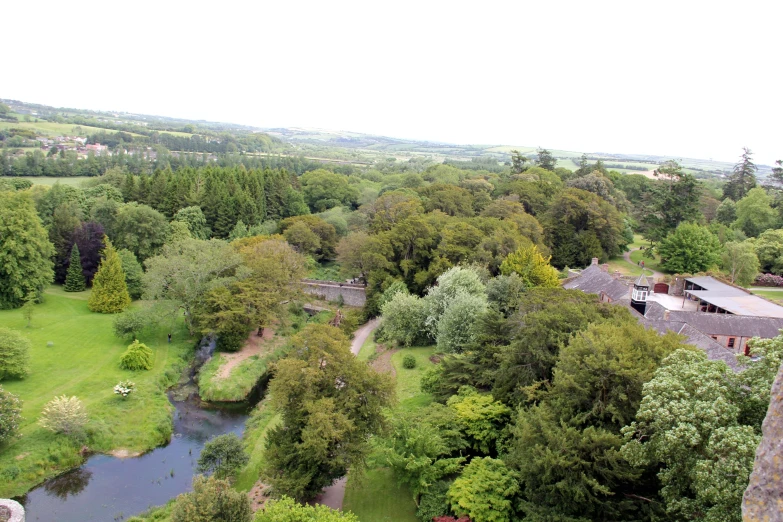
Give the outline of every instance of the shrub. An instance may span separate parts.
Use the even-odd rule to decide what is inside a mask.
[[[178,496],[171,515],[171,522],[250,522],[252,515],[249,500],[246,494],[232,489],[227,481],[199,475],[193,479],[193,492],[183,494]]]
[[[29,372],[29,351],[31,344],[29,340],[17,332],[7,328],[0,328],[0,380],[7,378],[24,378]]]
[[[248,337],[250,330],[245,324],[235,324],[219,332],[217,337],[216,348],[221,351],[231,352],[235,352],[242,349]]]
[[[202,473],[213,472],[215,477],[223,479],[232,475],[240,468],[247,464],[249,458],[243,449],[242,443],[235,433],[229,433],[214,437],[206,443],[199,457],[197,470]]]
[[[755,279],[753,283],[754,286],[762,286],[779,287],[783,286],[783,277],[773,274],[768,273],[764,274],[759,274]]]
[[[128,347],[121,357],[120,366],[124,369],[135,371],[144,370],[151,370],[153,366],[153,353],[151,349],[137,340],[134,340]]]
[[[412,369],[416,367],[416,358],[412,355],[405,355],[402,362],[403,367],[407,369]]]
[[[444,481],[439,481],[422,494],[416,513],[417,518],[423,522],[431,522],[437,517],[444,517],[451,513],[450,505],[447,496],[447,492],[449,488],[450,484]]]
[[[336,510],[324,505],[301,505],[289,497],[283,496],[281,499],[269,501],[263,510],[257,512],[255,522],[279,522],[283,521],[322,522],[358,522],[359,519],[352,512],[343,512]]]
[[[131,381],[120,381],[114,388],[114,393],[122,396],[123,398],[127,398],[130,394],[134,392],[135,388],[135,384]]]
[[[119,314],[114,318],[113,325],[113,329],[116,336],[122,338],[136,338],[148,328],[156,324],[158,318],[152,310],[146,309],[132,309]]]
[[[0,444],[14,436],[17,432],[21,415],[22,402],[17,396],[6,391],[0,386]]]
[[[82,402],[76,396],[68,397],[64,396],[56,397],[45,406],[42,412],[39,420],[39,424],[46,429],[57,433],[61,433],[67,435],[80,435],[83,431],[88,419],[86,411]]]

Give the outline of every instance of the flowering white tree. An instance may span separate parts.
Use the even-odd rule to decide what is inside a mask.
[[[81,433],[88,420],[87,414],[84,406],[81,400],[74,396],[69,397],[63,396],[53,398],[44,408],[38,423],[43,427],[56,433],[62,433],[68,435],[77,435]]]

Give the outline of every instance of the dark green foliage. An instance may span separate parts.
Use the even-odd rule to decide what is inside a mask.
[[[54,253],[54,249],[48,238],[34,207],[32,200],[28,192],[0,192],[0,309],[16,308],[23,305],[27,296],[31,294],[36,296],[40,295],[44,287],[52,282],[54,274],[51,258]]]
[[[11,378],[24,378],[29,372],[30,359],[29,352],[31,345],[30,340],[13,330],[6,328],[0,328],[0,380]]]
[[[403,367],[407,369],[412,369],[416,367],[416,358],[412,355],[406,355],[403,359]]]
[[[178,496],[171,515],[171,522],[249,522],[253,519],[249,500],[246,493],[233,490],[228,481],[215,478],[198,475],[193,478],[193,492],[183,494]]]
[[[735,201],[742,199],[750,190],[756,186],[756,179],[755,175],[758,169],[752,161],[751,157],[753,153],[745,146],[741,159],[735,166],[733,171],[723,189],[723,194],[724,198],[729,198]]]
[[[699,203],[700,189],[697,181],[692,175],[682,172],[680,165],[675,162],[671,161],[656,170],[660,180],[651,185],[646,196],[646,205],[643,205],[643,215],[640,216],[643,226],[645,237],[654,242],[661,241],[681,223],[697,220],[700,215]]]
[[[547,170],[554,171],[556,166],[557,161],[548,149],[537,149],[537,154],[536,165]]]
[[[228,326],[218,332],[216,348],[221,351],[230,352],[235,352],[241,350],[247,339],[251,329],[248,325],[241,323],[237,323]]]
[[[19,423],[21,419],[22,401],[15,395],[6,391],[0,385],[0,446],[13,437],[18,431]]]
[[[128,347],[125,352],[121,355],[120,366],[124,369],[133,371],[152,370],[154,358],[153,351],[144,344],[140,343],[138,340],[134,340]]]
[[[161,318],[160,310],[154,308],[135,308],[117,315],[114,319],[113,324],[113,329],[116,336],[123,338],[137,338],[148,329],[156,325]]]
[[[451,514],[451,508],[447,496],[447,492],[451,483],[444,481],[439,481],[431,486],[427,492],[423,493],[420,499],[416,513],[417,518],[422,522],[432,522],[434,517],[442,516]]]
[[[64,286],[64,290],[70,292],[80,292],[85,290],[86,288],[78,245],[75,242],[71,250],[70,260]]]
[[[138,299],[142,296],[143,290],[143,270],[134,253],[126,249],[121,249],[116,252],[120,258],[122,269],[125,275],[125,280],[129,296],[133,299]]]
[[[198,460],[197,470],[201,473],[212,473],[217,478],[222,479],[227,478],[235,474],[237,470],[245,465],[249,461],[249,457],[245,453],[241,441],[234,432],[217,436],[207,442],[202,450]]]

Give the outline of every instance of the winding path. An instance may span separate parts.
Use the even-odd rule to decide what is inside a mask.
[[[661,280],[665,277],[663,273],[645,267],[643,270],[646,271],[652,272],[652,276],[655,282]],[[623,253],[623,257],[625,261],[632,265],[639,266],[632,261],[630,257],[632,252],[639,250],[641,248],[636,248],[629,251]]]

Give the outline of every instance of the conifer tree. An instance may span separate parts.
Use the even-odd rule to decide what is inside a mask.
[[[131,303],[120,258],[108,237],[104,237],[104,247],[103,258],[93,281],[93,290],[88,302],[88,306],[91,311],[101,313],[117,313],[122,311]]]
[[[81,260],[80,252],[76,243],[74,243],[71,251],[70,260],[67,272],[64,286],[64,290],[68,292],[79,292],[84,291],[86,287]]]

